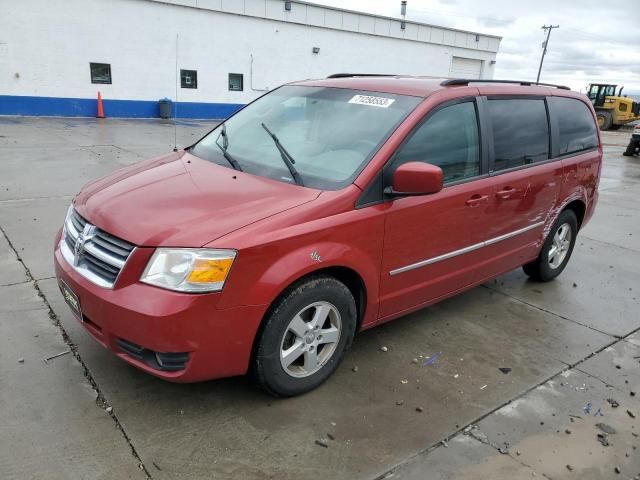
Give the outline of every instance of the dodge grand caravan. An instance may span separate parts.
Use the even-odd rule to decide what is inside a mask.
[[[249,104],[188,148],[131,166],[86,185],[74,199],[55,241],[55,267],[60,289],[75,316],[97,341],[129,364],[169,381],[190,382],[251,373],[260,385],[273,395],[296,395],[316,387],[335,371],[356,333],[447,298],[520,266],[534,280],[549,281],[562,272],[570,257],[579,231],[592,216],[596,203],[602,153],[595,114],[588,98],[563,87],[516,82],[456,80],[338,74],[323,80],[298,82],[282,86]]]

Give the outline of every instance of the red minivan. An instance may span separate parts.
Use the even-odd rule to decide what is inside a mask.
[[[55,269],[63,296],[86,330],[101,344],[133,366],[169,381],[191,382],[252,373],[262,387],[276,396],[296,395],[317,387],[336,370],[356,333],[447,298],[519,266],[535,280],[548,281],[560,274],[569,260],[578,232],[592,216],[596,202],[602,154],[595,114],[588,98],[564,87],[508,81],[438,80],[416,77],[337,74],[322,80],[296,82],[280,87],[243,108],[190,147],[121,170],[86,185],[74,199],[55,241]]]

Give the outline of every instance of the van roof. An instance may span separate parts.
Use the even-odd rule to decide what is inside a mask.
[[[520,93],[534,95],[549,95],[549,89],[569,91],[569,87],[534,82],[507,80],[448,79],[436,77],[399,75],[357,74],[334,74],[324,79],[293,82],[294,85],[300,85],[324,87],[342,88],[421,97],[426,97],[438,91],[469,86],[490,86],[493,91],[497,88],[504,89],[504,94],[515,94]]]

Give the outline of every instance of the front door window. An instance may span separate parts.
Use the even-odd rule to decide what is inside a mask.
[[[438,166],[443,170],[444,182],[449,183],[467,179],[480,175],[480,156],[478,128],[475,106],[474,102],[469,101],[452,105],[439,110],[429,117],[412,135],[395,156],[394,167],[410,161],[420,161]]]

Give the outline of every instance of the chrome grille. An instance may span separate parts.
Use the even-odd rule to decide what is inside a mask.
[[[75,209],[70,208],[65,221],[63,232],[64,238],[60,245],[63,255],[70,265],[83,276],[101,287],[112,288],[122,268],[135,246],[104,231],[91,224],[81,217]]]

